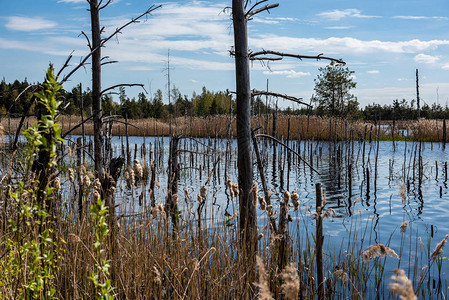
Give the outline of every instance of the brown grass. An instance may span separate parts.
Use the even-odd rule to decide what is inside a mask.
[[[276,133],[277,137],[295,139],[326,140],[358,139],[361,137],[367,140],[372,139],[377,139],[379,127],[372,123],[359,121],[352,122],[339,119],[314,116],[291,116],[279,114],[277,118],[277,128]],[[172,129],[175,134],[196,137],[228,137],[229,116],[225,115],[203,117],[180,117],[172,121]],[[404,138],[403,131],[407,130],[408,139],[431,141],[442,141],[442,120],[431,120],[421,119],[419,120],[397,121],[395,129],[395,139]],[[128,132],[129,136],[169,136],[169,122],[155,119],[139,119],[137,120],[129,120]],[[265,115],[260,118],[252,116],[252,127],[262,127],[261,131],[273,134],[273,118],[270,114],[266,128]],[[64,133],[81,122],[81,118],[77,116],[64,116],[60,119]],[[19,123],[20,119],[11,119],[3,118],[0,123],[6,133],[14,134]],[[379,139],[391,139],[392,122],[383,121],[379,133]],[[120,135],[124,136],[126,131],[125,119],[118,119],[118,122],[114,122],[111,133],[115,136]],[[93,125],[90,121],[85,123],[85,134],[93,135]],[[232,120],[230,132],[231,137],[236,137],[236,121],[235,116]],[[80,126],[71,133],[81,136],[82,130]],[[30,118],[25,121],[24,126],[35,122],[35,118]],[[290,132],[287,130],[290,121]]]

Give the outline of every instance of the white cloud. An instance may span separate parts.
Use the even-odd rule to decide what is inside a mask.
[[[449,70],[449,63],[444,65],[443,64],[442,69],[447,70]]]
[[[301,52],[316,53],[318,49],[325,49],[326,54],[341,54],[347,57],[347,53],[374,53],[378,52],[395,53],[416,53],[429,50],[433,50],[442,45],[449,45],[449,40],[438,40],[422,41],[417,39],[406,41],[398,41],[362,40],[350,37],[336,38],[338,37],[332,37],[325,39],[288,37],[284,36],[277,36],[278,35],[261,35],[257,37],[250,38],[250,47],[254,48],[261,48],[286,52],[301,53]]]
[[[52,21],[46,20],[40,17],[26,17],[12,16],[7,18],[8,20],[5,26],[10,30],[21,31],[37,31],[45,29],[50,29],[56,27],[58,24]]]
[[[263,74],[266,75],[286,75],[287,78],[296,78],[305,76],[309,76],[312,75],[308,72],[297,72],[293,70],[283,70],[281,71],[264,71]]]
[[[351,26],[330,26],[328,27],[324,27],[325,29],[336,30],[344,30],[354,28]]]
[[[194,79],[190,79],[189,82],[194,83],[198,83],[198,81]]]
[[[394,16],[393,18],[399,19],[410,20],[445,20],[449,20],[449,18],[448,17],[432,16]]]
[[[380,73],[379,70],[370,70],[366,72],[369,74],[376,74]]]
[[[408,81],[408,79],[406,78],[399,78],[396,80],[401,81]]]
[[[337,9],[333,10],[324,12],[318,14],[318,16],[334,21],[338,21],[344,18],[350,17],[357,18],[382,18],[379,16],[373,16],[365,15],[361,14],[361,11],[357,9],[345,9],[343,10]]]
[[[439,57],[428,55],[421,53],[414,57],[414,61],[418,62],[419,63],[432,64],[438,61],[439,59]]]

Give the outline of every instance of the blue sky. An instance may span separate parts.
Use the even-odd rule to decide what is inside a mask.
[[[372,103],[389,104],[395,99],[415,99],[415,68],[420,72],[420,97],[428,104],[436,102],[447,106],[449,98],[449,2],[441,0],[418,1],[414,0],[379,0],[375,1],[331,0],[312,1],[280,0],[278,8],[258,15],[249,23],[249,46],[254,52],[263,49],[310,55],[323,54],[345,60],[349,68],[354,71],[357,88],[353,91],[362,106]],[[163,4],[162,8],[158,10],[144,22],[128,26],[116,40],[111,40],[102,52],[120,63],[103,66],[103,88],[120,83],[142,83],[153,93],[160,88],[166,95],[167,83],[166,70],[168,49],[170,49],[171,81],[184,94],[200,93],[203,85],[212,90],[235,90],[234,61],[228,54],[233,44],[232,22],[228,13],[223,13],[224,8],[231,5],[231,1],[177,1],[159,2],[128,0],[114,0],[112,4],[101,12],[102,24],[106,29],[106,35],[131,18],[138,15],[153,4]],[[31,0],[9,1],[3,0],[0,15],[0,74],[7,82],[27,78],[29,82],[41,81],[49,61],[59,69],[73,50],[72,66],[88,53],[85,38],[79,35],[82,30],[89,34],[90,26],[86,0]],[[280,62],[273,62],[267,67],[257,62],[252,63],[251,78],[252,88],[265,89],[268,78],[271,91],[301,97],[308,101],[313,93],[314,83],[320,66],[325,66],[327,62],[286,59]],[[90,85],[90,71],[88,66],[78,71],[65,88],[69,89],[80,82],[85,86]],[[127,94],[134,96],[142,90],[128,87]],[[283,106],[292,104],[282,101]]]

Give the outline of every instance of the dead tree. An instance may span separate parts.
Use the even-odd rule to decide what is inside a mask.
[[[246,11],[250,0],[232,0],[232,14],[234,30],[234,49],[229,52],[235,57],[236,79],[237,113],[238,166],[240,195],[239,201],[240,215],[240,231],[242,234],[242,239],[248,244],[255,244],[256,220],[255,209],[250,191],[253,179],[251,152],[250,100],[251,98],[250,75],[249,69],[250,65],[250,61],[260,61],[263,63],[267,61],[278,61],[286,57],[301,59],[314,59],[319,60],[323,59],[333,61],[340,63],[345,63],[341,60],[324,56],[321,54],[315,56],[291,54],[268,50],[264,50],[257,52],[249,52],[248,47],[247,22],[255,15],[279,6],[279,4],[261,5],[269,0],[262,0],[258,1]],[[277,93],[252,90],[253,95],[266,95],[280,97],[290,100],[300,104],[307,104],[301,101],[301,99]]]
[[[252,164],[251,141],[250,106],[250,101],[251,97],[248,48],[247,25],[248,17],[245,9],[244,0],[232,0],[232,13],[234,32],[236,81],[237,115],[237,132],[238,154],[238,182],[240,191],[239,196],[239,210],[240,212],[239,227],[241,235],[241,240],[249,254],[255,253],[254,248],[257,244],[256,237],[256,211],[250,191],[252,185],[253,175]]]

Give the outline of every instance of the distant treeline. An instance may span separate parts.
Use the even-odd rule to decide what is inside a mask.
[[[112,95],[108,94],[103,95],[102,100],[103,111],[107,115],[120,115],[131,119],[150,118],[167,119],[169,115],[176,116],[205,116],[221,114],[229,114],[231,109],[234,115],[236,107],[234,95],[227,90],[216,92],[210,91],[203,87],[200,95],[195,93],[190,97],[184,95],[175,87],[170,92],[170,98],[159,89],[152,96],[142,92],[138,94],[137,99],[127,97],[125,87],[118,90],[118,102],[114,101]],[[6,83],[4,78],[0,84],[0,116],[19,116],[25,114],[30,115],[34,114],[35,104],[32,98],[33,89],[26,79],[21,82],[17,80],[12,83]],[[350,116],[352,119],[367,120],[406,120],[419,118],[415,100],[408,101],[404,99],[400,100],[395,99],[392,104],[380,105],[374,103],[359,109]],[[70,91],[62,90],[60,94],[65,107],[64,114],[81,115],[82,107],[85,116],[90,116],[92,104],[91,90],[78,85]],[[426,104],[422,105],[419,114],[421,118],[436,119],[449,119],[449,107],[434,103],[430,106]],[[259,114],[273,113],[276,109],[272,101],[267,102],[265,97],[256,97],[252,104],[252,111],[254,115]],[[282,113],[295,115],[306,114],[325,115],[326,113],[313,108],[303,107],[295,110],[290,106],[285,109],[278,109]]]

